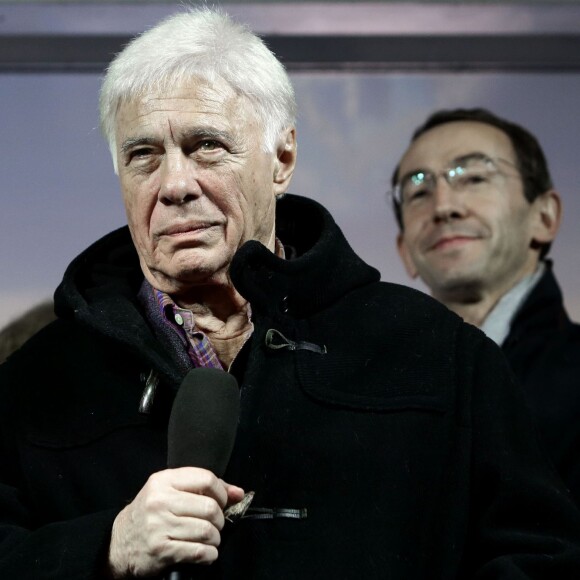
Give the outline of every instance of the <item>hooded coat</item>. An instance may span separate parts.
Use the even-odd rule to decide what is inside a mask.
[[[234,448],[223,479],[256,493],[247,516],[223,528],[219,559],[212,566],[192,567],[192,578],[319,579],[576,579],[580,577],[580,515],[540,450],[533,427],[501,353],[489,339],[430,298],[417,291],[379,281],[379,275],[353,252],[329,214],[316,202],[289,195],[278,204],[276,234],[296,257],[283,261],[257,242],[248,242],[236,253],[229,272],[238,291],[251,303],[255,331],[230,368],[240,385],[241,405]],[[24,580],[100,578],[104,569],[114,516],[135,496],[151,474],[167,467],[167,423],[175,394],[188,370],[169,342],[158,339],[136,299],[143,278],[128,229],[123,228],[104,237],[73,261],[55,295],[59,319],[39,333],[0,368],[0,578]],[[147,414],[139,413],[141,398],[153,377],[159,381]]]

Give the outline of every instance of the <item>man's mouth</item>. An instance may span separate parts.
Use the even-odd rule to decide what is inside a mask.
[[[458,235],[451,235],[439,238],[435,243],[430,246],[430,250],[437,250],[451,248],[462,245],[471,242],[479,238],[474,236]]]
[[[175,224],[161,230],[156,237],[170,236],[175,237],[202,232],[219,225],[217,222],[204,221],[202,222],[190,222],[182,224]]]

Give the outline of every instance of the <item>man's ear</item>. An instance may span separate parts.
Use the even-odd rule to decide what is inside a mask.
[[[409,276],[414,279],[419,275],[412,259],[407,245],[404,239],[404,235],[401,231],[397,236],[397,249],[400,257]]]
[[[560,196],[555,190],[548,190],[536,198],[533,202],[534,218],[532,224],[531,239],[532,247],[537,247],[552,242],[556,236],[561,222],[562,212],[562,204]]]
[[[291,127],[286,132],[284,136],[279,140],[276,152],[276,158],[273,178],[274,186],[274,192],[276,196],[283,194],[287,191],[296,164],[297,152],[296,133],[295,128]]]

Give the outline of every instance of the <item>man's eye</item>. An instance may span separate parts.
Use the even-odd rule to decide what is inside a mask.
[[[428,188],[418,188],[420,189],[409,190],[405,192],[403,197],[405,202],[410,203],[415,202],[424,198],[428,196],[429,192]]]
[[[459,180],[461,184],[468,185],[477,185],[488,181],[488,174],[481,172],[483,173],[468,173],[462,176]]]
[[[201,141],[198,148],[202,151],[213,151],[217,149],[222,147],[220,143],[218,141],[207,139],[209,140],[205,140]]]
[[[145,157],[149,156],[152,152],[153,151],[149,148],[139,148],[141,149],[136,149],[130,152],[129,157],[130,160],[139,159],[145,158]]]

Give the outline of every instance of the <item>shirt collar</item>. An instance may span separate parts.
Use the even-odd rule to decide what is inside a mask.
[[[487,316],[480,328],[483,332],[497,344],[501,346],[509,333],[511,326],[513,320],[525,301],[544,273],[546,267],[543,262],[539,262],[538,266],[534,273],[526,276],[505,294],[502,297]]]

